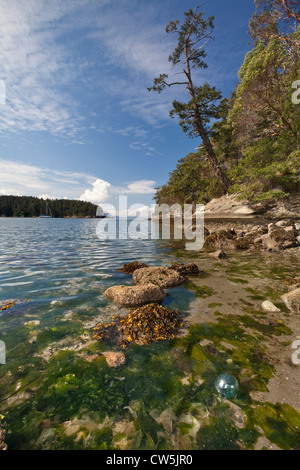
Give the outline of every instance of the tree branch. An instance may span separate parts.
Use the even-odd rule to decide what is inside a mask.
[[[283,6],[285,10],[288,15],[289,16],[295,19],[300,23],[300,15],[292,11],[289,7],[286,0],[280,0],[280,1]]]

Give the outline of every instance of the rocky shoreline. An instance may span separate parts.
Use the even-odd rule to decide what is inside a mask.
[[[205,219],[205,238],[204,247],[210,250],[223,250],[227,249],[231,250],[238,249],[236,250],[254,249],[272,251],[279,251],[292,248],[296,248],[300,246],[300,221],[288,218],[282,219],[276,222],[267,220],[260,220],[262,221],[252,220],[249,224],[248,220],[241,220],[233,222],[232,220],[226,222],[222,221],[219,222]]]

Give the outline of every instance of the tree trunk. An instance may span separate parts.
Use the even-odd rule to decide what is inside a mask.
[[[223,172],[218,163],[217,158],[213,149],[211,142],[203,125],[202,121],[197,104],[195,98],[195,93],[193,83],[191,78],[191,74],[189,61],[188,57],[187,48],[185,49],[186,67],[185,74],[187,78],[188,82],[188,88],[193,105],[194,109],[194,113],[195,127],[198,133],[201,138],[209,160],[215,175],[224,188],[225,193],[227,193],[230,185],[230,183],[226,176]]]
[[[223,186],[225,193],[227,193],[230,185],[230,183],[226,176],[223,172],[218,163],[215,153],[213,149],[209,138],[203,126],[199,112],[196,104],[197,111],[195,108],[195,126],[201,138],[209,160],[215,175]]]

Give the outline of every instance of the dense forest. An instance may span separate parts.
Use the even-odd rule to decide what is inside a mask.
[[[0,217],[38,217],[46,213],[46,201],[49,207],[49,211],[52,216],[60,218],[67,217],[95,217],[97,208],[94,204],[77,200],[68,200],[64,199],[58,200],[44,200],[36,197],[22,196],[0,196]]]
[[[246,55],[239,71],[239,83],[229,99],[222,97],[221,92],[205,83],[197,87],[192,78],[192,68],[206,68],[204,46],[212,38],[213,16],[204,21],[203,13],[196,10],[185,13],[185,21],[179,30],[179,21],[171,21],[165,31],[177,34],[178,45],[169,59],[174,67],[182,65],[183,82],[167,83],[168,75],[164,74],[154,80],[154,86],[148,90],[160,92],[166,87],[182,85],[189,93],[190,102],[173,102],[173,108],[170,112],[171,117],[178,116],[180,126],[189,137],[198,138],[200,144],[197,151],[181,158],[166,184],[156,189],[155,199],[157,203],[206,203],[213,198],[229,193],[237,194],[239,198],[257,201],[286,198],[299,192],[300,144],[300,25],[299,2],[280,0],[255,0],[256,9],[249,23],[249,32],[253,48]]]

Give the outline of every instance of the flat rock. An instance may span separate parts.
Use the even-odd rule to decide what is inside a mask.
[[[133,282],[140,286],[144,286],[150,284],[158,286],[161,288],[168,288],[175,287],[182,284],[186,279],[182,276],[181,276],[180,272],[170,269],[162,267],[149,267],[136,270],[133,274]]]
[[[300,313],[300,288],[297,288],[281,296],[282,300],[284,301],[286,305],[289,309],[291,311],[294,313]]]
[[[158,286],[150,283],[143,285],[131,286],[127,286],[121,285],[108,288],[104,293],[108,299],[112,300],[121,306],[126,307],[137,307],[149,303],[157,302],[158,303],[162,302],[166,296],[166,293]]]

